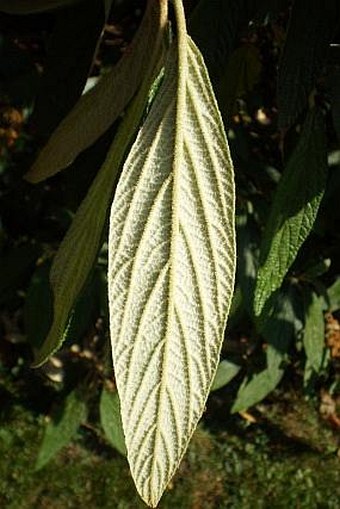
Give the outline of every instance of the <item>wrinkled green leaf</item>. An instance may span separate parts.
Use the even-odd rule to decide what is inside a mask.
[[[100,418],[103,429],[108,440],[121,454],[126,455],[126,451],[125,440],[122,425],[120,411],[120,405],[118,393],[117,391],[113,392],[104,388],[101,395],[100,406]]]
[[[338,0],[310,0],[307,7],[305,0],[294,0],[284,48],[279,68],[278,81],[279,128],[287,128],[291,126],[305,107],[310,93],[315,85],[316,79],[326,61],[327,51],[339,19],[340,9]]]
[[[139,91],[124,117],[104,163],[75,215],[71,226],[61,244],[52,265],[50,279],[54,299],[53,310],[53,321],[48,336],[40,349],[35,352],[34,366],[42,364],[55,351],[59,348],[64,339],[64,333],[70,314],[75,302],[83,287],[94,264],[103,240],[103,233],[110,204],[120,169],[127,151],[135,136],[135,132],[141,120],[148,97],[148,91],[152,82],[154,68],[160,58],[166,15],[163,9],[158,20],[163,23],[158,27],[158,41],[150,58],[150,66]],[[166,10],[166,1],[162,8]]]
[[[264,231],[260,257],[260,265],[257,278],[254,301],[254,309],[255,315],[260,316],[269,298],[280,287],[300,248],[312,229],[325,188],[327,172],[327,157],[324,120],[322,114],[316,108],[308,113],[298,144],[293,153],[284,172],[273,200],[269,218]]]
[[[0,11],[10,14],[22,15],[43,12],[67,6],[78,3],[85,0],[0,0]]]
[[[202,57],[191,39],[186,36],[183,26],[178,27],[178,40],[171,45],[163,83],[149,114],[125,163],[112,207],[110,220],[108,281],[109,287],[110,326],[116,381],[120,397],[123,425],[131,472],[140,495],[152,507],[156,506],[164,490],[177,468],[204,408],[216,370],[227,316],[232,296],[235,266],[234,223],[234,189],[232,165],[222,122]],[[177,14],[182,3],[176,1]]]
[[[215,376],[213,383],[210,390],[211,392],[219,389],[223,387],[229,383],[237,374],[240,370],[240,366],[226,360],[224,360],[219,363]]]
[[[129,49],[125,51],[123,56],[115,67],[106,73],[92,89],[82,96],[68,115],[59,125],[25,177],[30,182],[37,183],[55,174],[67,166],[85,149],[97,140],[113,123],[124,109],[149,72],[150,62],[154,60],[153,55],[160,53],[165,37],[165,27],[167,20],[167,13],[164,0],[149,0],[147,9],[142,22]]]
[[[324,304],[324,300],[313,292],[309,292],[305,297],[305,313],[306,319],[303,337],[303,344],[307,359],[306,368],[307,372],[311,368],[318,374],[322,368],[325,356],[325,325],[323,312]]]
[[[56,19],[53,31],[48,42],[47,57],[32,117],[32,122],[37,133],[44,136],[48,137],[73,106],[81,94],[86,82],[92,63],[95,50],[105,22],[105,13],[103,0],[82,0],[81,2],[60,11],[56,14]],[[77,128],[84,129],[84,125]],[[58,153],[54,152],[53,157]]]
[[[85,421],[87,413],[87,409],[85,401],[80,396],[75,389],[65,398],[61,406],[57,407],[53,413],[45,429],[43,440],[39,452],[35,468],[38,470],[45,466],[56,454],[74,438],[81,423]]]

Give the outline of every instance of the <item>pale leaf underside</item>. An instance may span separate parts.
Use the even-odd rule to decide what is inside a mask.
[[[131,471],[139,493],[149,505],[156,506],[165,488],[178,466],[203,410],[216,369],[233,288],[235,265],[234,213],[234,189],[232,165],[221,119],[202,58],[192,41],[188,37],[185,66],[178,66],[176,45],[171,48],[162,86],[149,115],[126,161],[111,211],[109,246],[109,280],[110,324],[116,380],[121,401],[122,418]],[[178,109],[178,96],[184,94],[184,108]],[[178,90],[180,81],[184,90]]]

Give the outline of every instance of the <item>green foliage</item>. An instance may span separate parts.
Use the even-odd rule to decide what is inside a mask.
[[[308,236],[313,226],[325,188],[327,172],[325,127],[322,114],[315,107],[308,114],[296,148],[291,156],[275,194],[261,244],[260,261],[254,299],[254,307],[255,315],[267,314],[268,300],[280,287],[284,278],[295,259],[301,246]]]
[[[54,0],[0,1],[0,17],[9,28],[0,33],[0,154],[0,326],[4,336],[0,359],[17,382],[24,374],[33,349],[38,370],[36,394],[47,393],[53,409],[36,462],[41,474],[62,457],[55,454],[73,440],[80,425],[87,420],[89,429],[127,457],[137,488],[148,504],[155,506],[177,468],[211,393],[211,405],[254,421],[253,415],[242,412],[258,404],[255,416],[270,414],[264,402],[293,383],[312,398],[328,396],[328,421],[339,424],[336,402],[339,386],[340,237],[338,231],[339,158],[338,57],[330,43],[338,41],[339,2],[311,1],[307,17],[304,2],[256,0],[188,2],[188,37],[181,0],[174,1],[168,24],[168,0],[131,2]],[[254,507],[254,494],[242,486],[250,467],[241,455],[261,466],[249,476],[266,489],[272,476],[279,475],[282,462],[269,463],[270,453],[258,452],[254,443],[234,449],[231,433],[227,433],[222,471],[227,463],[238,492],[228,496],[228,506]],[[211,507],[225,504],[217,474],[202,475],[200,496],[185,493],[185,500],[169,490],[160,506],[210,507],[208,484],[213,484]],[[307,494],[292,496],[289,505],[309,508],[324,501],[316,479],[307,469],[282,476],[282,490],[276,499],[279,507],[288,486],[298,491],[297,477],[315,490],[315,500]],[[236,181],[237,275],[229,322],[225,330],[234,279],[234,180],[224,126],[228,126],[228,135]],[[183,471],[200,461],[190,447],[183,465]],[[91,90],[81,95],[89,73],[98,81]],[[11,432],[0,428],[0,442],[14,443]],[[94,493],[99,494],[94,484],[83,505],[94,507]],[[217,418],[208,405],[203,418],[215,426]],[[38,43],[20,32],[26,22],[28,33],[41,33]],[[111,380],[109,321],[115,380]],[[23,174],[31,184],[55,177],[35,187],[21,180]],[[125,505],[110,490],[113,505]],[[200,50],[210,73],[211,85]],[[40,67],[44,71],[37,87]],[[135,496],[133,507],[141,504]]]
[[[61,406],[57,407],[51,416],[51,420],[47,423],[36,463],[36,469],[38,470],[45,466],[57,452],[69,443],[74,437],[80,425],[86,419],[87,409],[83,396],[82,398],[76,389],[69,393],[63,401]]]

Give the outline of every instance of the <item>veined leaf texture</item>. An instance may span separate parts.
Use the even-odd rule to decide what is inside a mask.
[[[185,32],[179,30],[178,40],[170,47],[163,83],[149,114],[126,161],[111,210],[109,242],[109,282],[110,326],[116,381],[120,398],[124,432],[131,472],[140,495],[150,506],[155,507],[179,464],[203,411],[217,367],[233,290],[235,265],[234,204],[233,169],[223,125],[201,54]]]

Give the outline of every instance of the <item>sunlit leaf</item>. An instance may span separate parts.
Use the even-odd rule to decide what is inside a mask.
[[[254,303],[255,315],[261,315],[266,303],[273,293],[280,287],[300,248],[312,229],[325,188],[327,172],[327,157],[324,118],[318,109],[313,109],[308,114],[298,144],[293,153],[284,172],[274,197],[269,218],[265,228],[261,247],[260,262],[255,292]]]
[[[210,391],[214,391],[219,389],[228,384],[237,374],[240,370],[240,366],[229,361],[224,360],[219,363],[215,376],[213,383],[211,387]]]
[[[234,213],[234,189],[232,165],[221,119],[202,57],[194,44],[180,28],[177,41],[172,44],[166,65],[164,81],[151,110],[126,161],[111,210],[109,244],[109,288],[110,326],[116,381],[120,397],[123,426],[131,471],[139,493],[148,504],[155,507],[177,468],[204,408],[218,363],[225,325],[232,296],[235,266]],[[176,2],[177,13],[181,2]]]
[[[159,39],[150,56],[150,65],[142,85],[123,119],[116,136],[110,148],[105,161],[78,210],[74,218],[71,226],[62,242],[56,255],[51,269],[50,280],[53,293],[53,321],[47,337],[40,349],[35,352],[34,366],[42,364],[53,352],[59,348],[64,339],[64,332],[72,309],[77,298],[83,287],[96,260],[103,238],[103,232],[118,175],[127,151],[134,139],[136,130],[141,120],[148,98],[148,91],[152,82],[154,68],[160,57],[162,40],[166,19],[166,11],[162,10],[160,16]],[[163,8],[166,9],[166,1]]]
[[[167,20],[166,0],[149,0],[147,9],[140,27],[137,32],[130,48],[126,50],[123,56],[115,67],[104,75],[93,88],[83,95],[68,115],[59,125],[25,177],[29,181],[35,183],[45,179],[55,174],[70,164],[77,156],[81,152],[88,147],[102,135],[115,121],[129,102],[147,74],[154,52],[159,53],[165,37],[165,28]]]
[[[104,388],[101,395],[100,406],[100,418],[103,429],[108,440],[121,454],[126,455],[126,448],[120,413],[120,405],[118,393],[117,391],[113,392]]]
[[[74,389],[65,399],[61,406],[57,407],[46,427],[42,443],[39,452],[36,464],[36,470],[40,469],[46,465],[56,454],[74,438],[80,425],[86,420],[87,410],[85,399]]]

